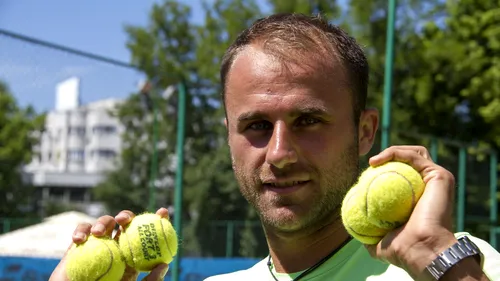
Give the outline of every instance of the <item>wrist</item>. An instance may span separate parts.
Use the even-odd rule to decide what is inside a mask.
[[[485,281],[489,280],[484,273],[476,257],[470,256],[459,261],[459,263],[452,267],[447,271],[444,274],[439,280],[440,281],[472,280]],[[426,270],[420,277],[417,281],[435,281],[436,279]]]
[[[479,248],[466,236],[456,239],[453,234],[453,239],[446,234],[438,244],[429,243],[427,247],[421,247],[419,253],[422,258],[415,263],[413,268],[409,268],[415,271],[409,273],[418,281],[453,280],[486,280],[481,267],[481,253]],[[431,257],[431,262],[425,263],[426,257]],[[413,255],[417,255],[414,251]],[[448,244],[449,246],[444,246]]]
[[[423,273],[428,273],[426,267],[432,263],[439,255],[441,253],[459,241],[455,237],[451,232],[447,231],[437,232],[436,230],[435,234],[415,243],[404,250],[403,262],[406,266],[405,267],[409,274],[415,279],[422,280],[434,280],[428,278],[430,275]]]

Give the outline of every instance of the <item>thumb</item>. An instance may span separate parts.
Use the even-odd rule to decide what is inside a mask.
[[[169,268],[168,264],[159,264],[141,281],[162,281],[166,275],[169,269]]]
[[[49,278],[50,281],[64,281],[68,280],[67,276],[66,275],[66,266],[67,256],[68,254],[71,250],[74,244],[75,243],[71,243],[64,254],[59,263],[54,270]]]
[[[121,281],[136,281],[139,275],[139,272],[135,269],[127,265],[124,273],[122,277]]]
[[[371,257],[390,264],[390,256],[393,252],[392,245],[394,240],[397,236],[404,228],[404,226],[399,228],[394,229],[386,234],[378,243],[372,245],[364,244],[365,247],[371,256]]]

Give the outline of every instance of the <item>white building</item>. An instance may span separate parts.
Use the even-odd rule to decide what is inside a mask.
[[[84,105],[80,105],[80,82],[78,78],[71,78],[58,84],[56,88],[56,109],[47,114],[45,126],[45,130],[42,134],[33,161],[24,169],[30,176],[32,183],[40,189],[41,205],[48,201],[70,203],[84,207],[86,212],[92,215],[97,215],[102,211],[100,205],[92,202],[91,189],[103,179],[104,172],[114,167],[122,146],[121,137],[123,129],[118,119],[112,116],[111,111],[122,101],[113,99],[102,100]]]

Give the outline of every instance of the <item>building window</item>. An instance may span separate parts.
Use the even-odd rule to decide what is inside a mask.
[[[68,153],[68,159],[72,161],[83,161],[84,157],[84,151],[82,150],[69,150]]]
[[[93,134],[100,135],[108,135],[115,134],[116,132],[116,128],[115,126],[107,125],[103,125],[101,126],[94,126],[92,130]]]
[[[77,202],[84,202],[85,200],[85,192],[87,192],[86,189],[82,189],[77,188],[70,190],[70,201]]]
[[[76,135],[81,136],[85,135],[85,128],[83,127],[69,127],[69,129],[68,133],[71,135]]]
[[[116,152],[112,150],[108,149],[98,149],[100,150],[95,150],[91,152],[92,157],[94,157],[98,159],[112,159],[116,157]]]

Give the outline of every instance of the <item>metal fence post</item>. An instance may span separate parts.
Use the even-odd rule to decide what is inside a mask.
[[[457,217],[457,232],[464,231],[465,211],[466,179],[466,168],[467,152],[465,146],[461,146],[459,150],[459,154],[458,185],[458,192]]]
[[[433,136],[432,138],[431,136],[430,151],[431,157],[434,162],[437,163],[438,163],[438,142],[437,138]]]
[[[497,248],[497,234],[498,212],[497,186],[498,181],[497,174],[498,160],[497,156],[496,151],[492,151],[490,157],[490,198],[491,202],[490,209],[490,243],[492,247]]]
[[[396,7],[396,0],[389,0],[388,3],[387,29],[386,34],[386,44],[384,84],[384,98],[383,107],[381,145],[381,150],[383,150],[389,146],[390,140],[391,103],[393,70],[394,50],[394,31],[395,27]]]
[[[229,258],[233,256],[233,249],[234,231],[234,221],[228,221],[226,227],[227,227],[226,232],[226,257]]]

